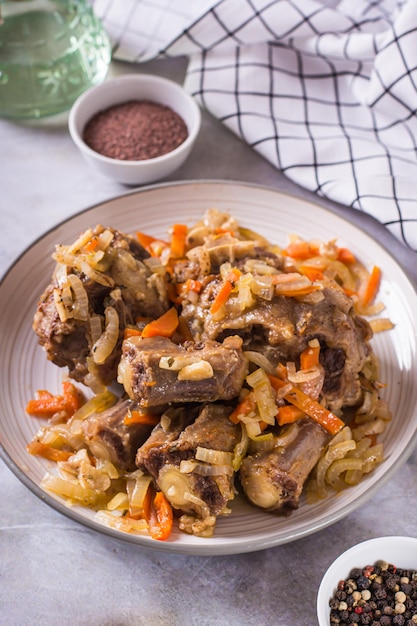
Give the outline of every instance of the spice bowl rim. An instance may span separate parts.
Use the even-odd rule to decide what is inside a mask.
[[[75,101],[69,113],[68,127],[71,138],[86,160],[104,175],[124,184],[145,184],[159,180],[167,176],[181,166],[189,155],[199,133],[201,125],[201,110],[194,98],[178,83],[170,79],[153,74],[143,73],[130,73],[107,79],[103,82],[88,89]],[[169,107],[179,114],[187,126],[188,136],[180,145],[165,154],[153,158],[138,160],[125,160],[108,157],[90,148],[83,139],[83,132],[86,124],[94,115],[112,106],[133,100],[149,100]]]
[[[317,614],[319,626],[330,626],[330,612],[329,601],[332,597],[340,580],[346,579],[353,568],[362,568],[368,565],[373,565],[381,559],[404,569],[417,570],[417,537],[391,535],[372,538],[353,545],[341,554],[330,564],[321,581],[317,596]]]

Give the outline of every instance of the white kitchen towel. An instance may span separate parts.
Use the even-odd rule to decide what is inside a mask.
[[[158,57],[187,56],[189,60],[185,86],[201,105],[296,183],[316,193],[374,216],[408,247],[417,252],[417,0],[343,0],[331,8],[316,0],[94,0],[94,7],[112,39],[115,58],[139,62]]]

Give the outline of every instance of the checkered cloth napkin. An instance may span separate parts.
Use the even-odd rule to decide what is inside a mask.
[[[296,183],[323,196],[374,216],[408,247],[417,252],[417,0],[343,0],[331,8],[316,0],[93,0],[94,7],[113,41],[115,58],[139,62],[158,57],[187,56],[189,60],[185,87],[202,106]]]

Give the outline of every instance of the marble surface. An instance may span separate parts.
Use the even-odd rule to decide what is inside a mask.
[[[315,604],[320,579],[331,561],[352,544],[371,537],[388,534],[416,535],[413,502],[417,497],[416,465],[417,455],[416,450],[392,478],[364,505],[337,523],[306,538],[274,548],[242,555],[208,557],[175,555],[143,548],[99,534],[63,516],[47,506],[27,489],[0,460],[0,624],[11,626],[65,626],[69,625],[132,626],[242,626],[246,625],[313,626],[317,623]],[[67,133],[66,115],[57,120],[33,124],[21,124],[0,119],[0,225],[2,236],[0,251],[0,275],[39,236],[52,226],[86,207],[124,192],[126,188],[103,178],[85,165]],[[171,179],[231,179],[260,183],[316,202],[354,222],[381,242],[417,280],[415,254],[408,251],[378,223],[365,215],[319,198],[293,184],[210,116],[204,114],[202,129],[192,157]],[[113,64],[110,75],[133,71],[151,72],[182,81],[185,64],[181,61],[154,61],[139,68],[123,64]]]

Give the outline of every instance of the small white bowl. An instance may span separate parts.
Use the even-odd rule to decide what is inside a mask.
[[[189,155],[199,132],[201,123],[201,111],[195,100],[178,84],[173,81],[155,75],[141,74],[128,74],[111,79],[89,89],[77,99],[70,111],[68,124],[71,137],[85,159],[102,174],[117,182],[130,185],[140,185],[163,179],[172,173],[183,164]],[[174,111],[182,118],[188,128],[188,136],[183,143],[170,152],[161,156],[144,160],[120,160],[107,157],[91,149],[83,140],[83,134],[86,124],[95,114],[112,106],[135,100],[147,100],[170,107]]]
[[[330,611],[329,602],[336,590],[339,581],[347,579],[353,568],[363,568],[369,565],[374,565],[378,560],[383,560],[400,568],[417,571],[417,537],[388,536],[368,540],[355,545],[343,553],[330,565],[323,578],[320,585],[317,598],[317,613],[319,626],[330,626]]]

